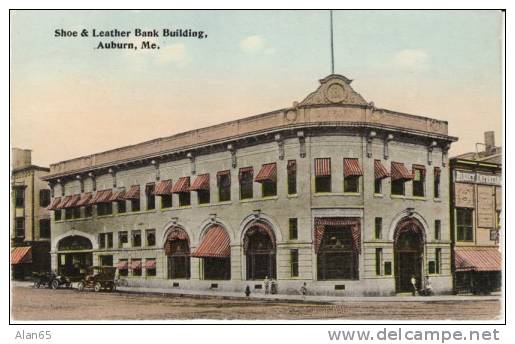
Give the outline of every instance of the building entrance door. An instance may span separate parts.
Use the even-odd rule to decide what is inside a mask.
[[[396,279],[396,288],[398,293],[407,292],[412,292],[413,288],[411,282],[411,277],[415,276],[417,283],[417,289],[420,290],[420,283],[422,276],[421,269],[421,265],[420,253],[416,251],[398,251],[396,257],[396,264],[397,268]]]
[[[394,236],[394,257],[395,271],[396,293],[413,292],[413,286],[411,280],[413,276],[416,280],[416,287],[418,291],[421,289],[422,280],[424,249],[424,232],[423,227],[416,219],[408,218],[398,224]]]

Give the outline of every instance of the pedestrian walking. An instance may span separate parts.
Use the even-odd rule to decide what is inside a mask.
[[[303,298],[304,299],[307,293],[307,286],[306,282],[304,282],[300,289],[300,292]]]
[[[269,281],[268,276],[266,276],[264,280],[265,294],[266,295],[268,295],[270,291],[270,279]]]
[[[251,292],[250,288],[247,284],[245,291],[245,294],[247,298],[250,296]]]
[[[411,280],[410,279],[412,286],[413,289],[412,294],[414,296],[418,295],[417,294],[417,287],[416,285],[417,281],[415,275],[412,275]]]

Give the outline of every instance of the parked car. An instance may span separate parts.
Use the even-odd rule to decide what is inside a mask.
[[[53,272],[47,272],[43,273],[33,273],[34,288],[46,287],[54,289],[64,285],[67,289],[71,287],[71,280],[67,277],[63,275],[58,275]]]
[[[102,289],[112,291],[116,290],[115,277],[116,267],[108,266],[93,266],[87,268],[86,273],[84,277],[78,284],[77,289],[80,291],[91,288],[96,292],[98,292]]]

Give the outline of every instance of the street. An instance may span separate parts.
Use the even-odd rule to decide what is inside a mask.
[[[499,317],[500,307],[500,300],[490,300],[410,301],[354,301],[350,298],[336,303],[319,303],[296,301],[281,301],[254,299],[207,297],[190,297],[171,295],[140,294],[119,292],[112,293],[87,291],[81,293],[76,290],[58,289],[36,289],[25,286],[13,286],[11,308],[13,320],[138,320],[204,319],[255,320],[347,319],[364,320],[478,320],[495,319]]]

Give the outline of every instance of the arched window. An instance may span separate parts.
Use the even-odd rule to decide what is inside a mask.
[[[273,279],[276,279],[276,248],[275,237],[269,225],[261,222],[255,222],[250,227],[245,234],[244,241],[244,252],[246,256],[246,274],[247,280],[260,280],[266,277]]]
[[[230,240],[229,236],[225,229],[218,225],[213,225],[205,232],[199,245],[195,251],[190,256],[202,258],[201,266],[203,273],[201,277],[206,280],[229,280],[231,277],[230,254],[231,256]]]
[[[168,279],[190,279],[190,252],[189,237],[183,228],[175,227],[170,232],[167,237],[165,244],[165,253],[168,258]]]

